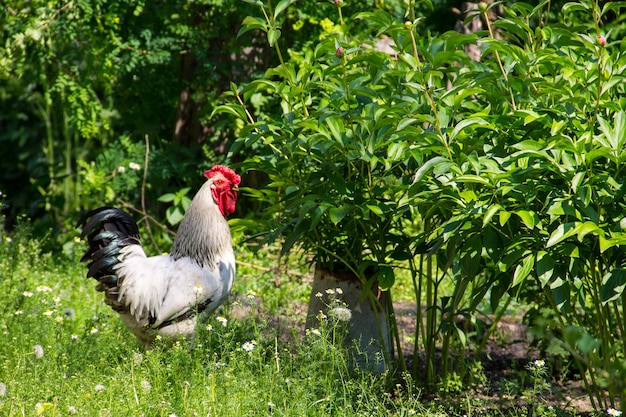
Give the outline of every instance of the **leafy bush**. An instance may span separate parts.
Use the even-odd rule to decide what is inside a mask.
[[[452,349],[465,350],[471,336],[458,318],[477,324],[482,311],[496,313],[490,330],[515,298],[528,304],[529,315],[548,304],[560,332],[549,335],[550,352],[571,355],[600,410],[625,394],[623,360],[625,328],[622,321],[624,296],[623,213],[624,85],[621,73],[624,63],[621,40],[620,2],[598,6],[596,2],[566,3],[561,22],[548,22],[547,1],[535,6],[518,2],[509,6],[481,3],[475,14],[487,23],[487,31],[472,36],[449,32],[435,37],[418,35],[416,19],[401,23],[384,11],[361,13],[344,20],[341,1],[336,3],[338,28],[311,49],[294,55],[266,73],[265,78],[231,90],[232,103],[219,109],[237,116],[246,123],[233,153],[256,146],[261,150],[244,163],[245,169],[258,169],[270,177],[269,189],[253,193],[267,203],[277,218],[268,240],[283,237],[285,252],[295,245],[311,255],[314,262],[342,265],[360,275],[369,266],[379,267],[382,286],[392,288],[395,269],[403,267],[413,272],[416,302],[426,307],[424,319],[419,308],[416,340],[426,351],[426,382],[431,384],[463,369],[463,360],[455,361]],[[262,28],[279,55],[280,28],[275,18],[289,2],[283,0],[267,18],[246,18],[243,29]],[[350,37],[348,29],[353,21],[366,21],[374,34],[390,36],[396,52],[391,56],[373,48],[376,38]],[[257,94],[281,107],[282,113],[250,112],[246,103]],[[465,52],[465,45],[481,44],[482,61],[472,61]],[[435,376],[436,341],[442,338],[441,376]],[[493,7],[503,7],[503,16],[492,22],[489,17]],[[414,16],[411,2],[406,15]],[[265,4],[254,2],[265,12]],[[479,354],[484,344],[476,344]]]

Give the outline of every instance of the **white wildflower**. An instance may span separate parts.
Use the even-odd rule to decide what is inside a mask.
[[[23,294],[24,297],[32,297],[34,294],[33,293],[28,291],[24,291]]]
[[[343,292],[342,288],[337,287],[335,290],[336,293],[340,295],[344,294],[343,293]]]
[[[203,292],[203,290],[201,286],[200,285],[196,285],[193,291],[195,295],[201,295]]]
[[[246,294],[246,295],[248,299],[254,299],[257,295],[257,293],[253,290],[248,290]]]
[[[7,243],[11,243],[12,242],[12,238],[7,236],[6,238],[5,236],[5,240]]]
[[[329,288],[325,290],[326,294],[331,295],[332,295],[336,292],[333,290],[335,289]]]
[[[545,365],[545,361],[540,359],[538,359],[533,362],[533,363],[535,367],[540,368],[544,367]]]
[[[318,315],[317,316],[318,320],[325,320],[327,317],[325,313],[321,310],[320,310]]]
[[[41,359],[44,355],[44,349],[42,345],[41,345],[38,344],[33,346],[33,351],[34,355],[37,359]]]
[[[608,415],[613,417],[617,417],[621,416],[622,412],[622,411],[610,407],[606,411]]]
[[[254,349],[256,345],[256,341],[254,340],[246,342],[242,345],[242,349],[246,351],[246,352],[250,352]]]
[[[50,292],[53,290],[49,287],[44,285],[41,285],[37,287],[37,291],[40,292]]]
[[[14,312],[14,315],[22,315],[24,314],[23,310],[18,310]]]
[[[71,335],[71,340],[76,340],[80,337],[78,335],[74,334]]]
[[[152,387],[149,381],[145,380],[142,380],[141,382],[141,386],[142,390],[146,391],[150,391]]]
[[[103,391],[105,388],[105,386],[101,384],[97,384],[94,388],[95,391],[98,392]]]
[[[213,328],[212,324],[207,324],[206,328],[208,331],[212,331],[213,329]]]
[[[52,310],[45,310],[47,311],[43,312],[43,315],[49,317],[53,315],[54,313],[54,311]]]
[[[97,329],[99,328],[93,327],[92,328],[90,331],[91,334],[94,334],[98,333],[99,330]]]
[[[132,358],[133,362],[135,365],[139,365],[143,360],[143,354],[142,354],[138,352],[134,352]]]
[[[320,298],[324,295],[320,292],[317,292],[315,295],[315,297]]]
[[[217,319],[216,320],[222,324],[225,328],[227,325],[228,321],[225,317],[219,316],[215,318]]]
[[[67,413],[70,414],[77,414],[78,411],[77,411],[76,407],[70,405],[69,407],[68,405]]]
[[[120,173],[125,173],[126,171],[126,167],[122,166],[120,166],[117,168],[117,172]]]
[[[345,307],[336,307],[332,309],[332,313],[334,317],[338,320],[343,322],[347,322],[351,320],[352,316],[351,310]]]
[[[137,171],[141,170],[141,166],[137,163],[133,162],[130,162],[128,165],[129,168],[133,170]]]
[[[312,334],[318,336],[322,335],[321,334],[320,330],[316,328],[312,329],[307,329],[306,333],[308,334]]]

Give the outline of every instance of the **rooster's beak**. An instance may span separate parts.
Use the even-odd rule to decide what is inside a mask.
[[[232,185],[231,188],[231,190],[237,192],[239,189],[240,188],[236,185]]]

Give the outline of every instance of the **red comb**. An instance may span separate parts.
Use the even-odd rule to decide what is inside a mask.
[[[231,184],[235,185],[239,185],[241,180],[240,176],[231,169],[225,166],[221,165],[214,165],[210,170],[205,171],[203,175],[207,178],[211,178],[217,174],[222,174]]]

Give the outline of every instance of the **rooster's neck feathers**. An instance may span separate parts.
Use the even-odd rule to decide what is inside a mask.
[[[202,267],[214,265],[216,261],[228,252],[232,253],[231,236],[227,221],[223,216],[213,198],[211,187],[212,181],[208,180],[199,190],[189,206],[180,225],[172,248],[171,255],[175,260],[185,257],[189,258]]]

